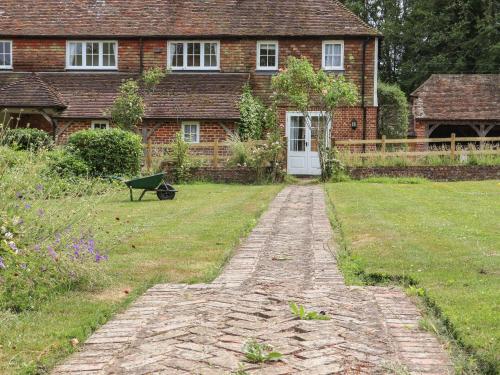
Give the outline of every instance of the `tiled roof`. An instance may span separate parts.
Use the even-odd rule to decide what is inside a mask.
[[[1,0],[0,5],[0,35],[59,36],[115,37],[134,36],[169,37],[278,36],[333,36],[356,35],[377,35],[377,31],[367,25],[337,0],[148,0]]]
[[[193,74],[171,73],[152,92],[145,95],[146,112],[145,117],[150,118],[209,119],[239,119],[238,102],[242,89],[248,78],[248,74]],[[115,73],[38,73],[37,77],[55,90],[66,106],[57,117],[66,118],[105,118],[117,95],[120,84],[125,80],[131,78],[138,78],[138,75]],[[0,77],[0,92],[6,92],[5,96],[10,97],[9,87],[25,81],[31,74],[17,73],[2,73]],[[9,105],[2,106],[22,106],[17,104],[16,100],[21,100],[18,94],[9,100]],[[46,100],[42,94],[37,96],[29,96],[35,101]],[[29,102],[23,101],[24,106],[31,106]]]
[[[0,107],[33,107],[44,108],[48,107],[57,108],[64,108],[65,105],[62,99],[55,89],[49,84],[44,81],[36,74],[29,74],[19,79],[0,87]]]
[[[500,121],[500,75],[486,74],[474,74],[468,75],[465,74],[461,75],[433,75],[415,91],[411,95],[413,98],[415,119],[442,120],[496,120]]]

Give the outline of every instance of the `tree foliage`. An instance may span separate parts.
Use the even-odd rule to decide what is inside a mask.
[[[378,88],[379,108],[379,134],[384,135],[388,138],[406,138],[408,130],[409,115],[408,104],[404,92],[396,85],[379,82]]]
[[[139,85],[137,81],[130,78],[122,83],[119,89],[119,93],[112,106],[111,111],[111,118],[113,124],[124,130],[134,130],[142,121],[145,111],[145,105],[144,100],[139,91]]]
[[[380,77],[383,82],[398,83],[407,95],[415,89],[433,73],[497,73],[500,69],[500,19],[496,7],[498,3],[494,0],[341,0],[365,21],[382,32],[384,36],[380,58],[381,64]]]
[[[321,70],[315,71],[311,63],[305,58],[288,57],[285,68],[272,78],[272,85],[277,103],[294,107],[303,114],[309,127],[312,123],[310,113],[315,110],[322,113],[322,120],[315,123],[314,127],[318,148],[321,170],[321,177],[324,182],[331,178],[337,164],[330,146],[330,134],[332,118],[336,109],[340,106],[353,106],[359,102],[358,92],[355,84],[346,80],[344,76],[329,74]]]

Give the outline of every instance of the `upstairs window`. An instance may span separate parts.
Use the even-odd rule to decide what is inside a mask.
[[[113,41],[71,41],[67,43],[67,69],[106,70],[117,69],[117,42]]]
[[[184,141],[190,143],[199,143],[200,141],[200,126],[198,122],[183,122],[182,125],[182,132]]]
[[[343,41],[323,41],[323,47],[322,68],[326,70],[344,70],[344,45]]]
[[[0,40],[0,69],[11,69],[12,67],[12,41],[10,41]]]
[[[219,69],[219,41],[177,41],[168,43],[168,67],[173,70],[215,70]]]
[[[259,41],[257,44],[257,70],[278,70],[278,42],[274,41]]]

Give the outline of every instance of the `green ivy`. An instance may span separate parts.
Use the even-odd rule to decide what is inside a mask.
[[[266,109],[262,102],[258,98],[254,97],[249,84],[246,84],[239,102],[240,120],[238,130],[239,135],[242,140],[255,139],[262,139],[263,130],[266,120]]]
[[[398,85],[379,82],[378,88],[379,110],[379,134],[384,135],[388,138],[407,138],[409,116],[408,103],[405,95]]]

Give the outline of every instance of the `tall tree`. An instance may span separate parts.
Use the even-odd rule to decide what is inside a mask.
[[[385,35],[380,56],[381,61],[380,78],[385,81],[399,83],[407,95],[433,73],[498,73],[500,69],[500,19],[496,8],[498,4],[496,0],[344,0],[344,3],[369,24],[379,29]]]

